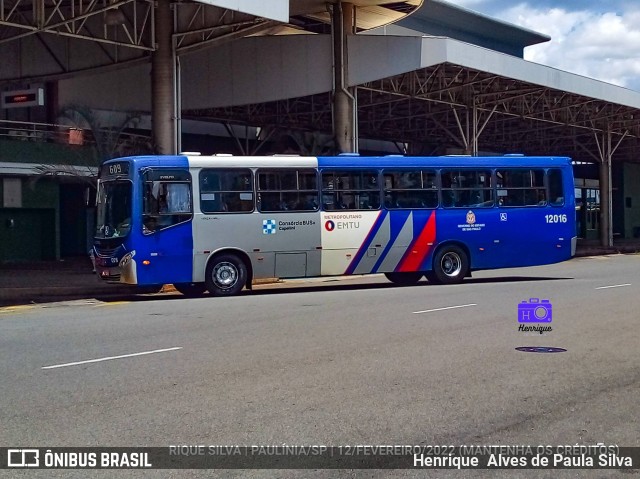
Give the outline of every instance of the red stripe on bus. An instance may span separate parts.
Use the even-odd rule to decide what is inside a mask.
[[[402,272],[419,271],[422,263],[428,254],[435,241],[436,233],[435,211],[430,214],[429,219],[423,228],[416,240],[409,246],[408,250],[396,271]]]

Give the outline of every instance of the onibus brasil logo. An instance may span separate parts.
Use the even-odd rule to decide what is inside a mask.
[[[552,304],[548,299],[531,298],[527,301],[522,301],[518,306],[518,322],[521,323],[518,330],[524,332],[538,332],[541,334],[552,331],[552,327],[548,325],[552,320]],[[547,325],[540,324],[545,322]]]

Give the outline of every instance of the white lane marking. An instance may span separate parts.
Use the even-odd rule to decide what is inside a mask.
[[[630,282],[626,284],[622,284],[606,286],[598,287],[594,288],[597,290],[601,289],[605,289],[621,287],[631,286]]]
[[[445,310],[461,308],[474,306],[478,305],[474,303],[471,304],[459,305],[440,308],[430,309],[431,310],[416,311],[412,313],[414,314],[418,314],[432,312]]]
[[[42,369],[52,369],[91,363],[101,362],[111,360],[146,355],[158,353],[165,352],[173,351],[182,349],[182,347],[172,347],[174,348],[161,349],[130,354],[108,357],[75,362],[68,363],[48,366],[42,367]]]

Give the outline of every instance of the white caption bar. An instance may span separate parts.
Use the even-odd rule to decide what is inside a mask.
[[[445,307],[432,309],[420,311],[416,311],[412,313],[414,314],[419,314],[433,312],[447,310],[461,308],[476,306],[478,305],[474,303],[470,304],[460,305]]]
[[[68,363],[48,366],[42,367],[42,369],[53,369],[84,364],[100,362],[118,359],[133,357],[152,354],[173,351],[182,349],[182,347],[172,347],[174,348],[161,349],[136,353],[122,355],[88,360]]]

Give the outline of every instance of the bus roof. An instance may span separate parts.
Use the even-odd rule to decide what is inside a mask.
[[[363,156],[349,155],[314,157],[307,157],[291,155],[273,156],[211,156],[169,155],[165,156],[157,155],[120,158],[108,161],[131,161],[139,166],[194,167],[198,168],[213,167],[260,167],[264,168],[273,167],[304,167],[311,168],[315,167],[350,168],[410,168],[423,167],[440,168],[453,167],[458,168],[487,167],[565,167],[571,165],[571,159],[567,157],[552,157],[511,155],[474,157],[470,156],[446,156],[424,157],[395,155],[383,156]]]
[[[352,156],[326,157],[318,157],[319,167],[375,167],[379,168],[406,167],[514,167],[533,167],[558,167],[571,165],[571,159],[566,157],[531,157],[510,155],[508,156],[493,156],[487,157],[457,156],[420,157],[385,156],[379,157],[356,157]]]

